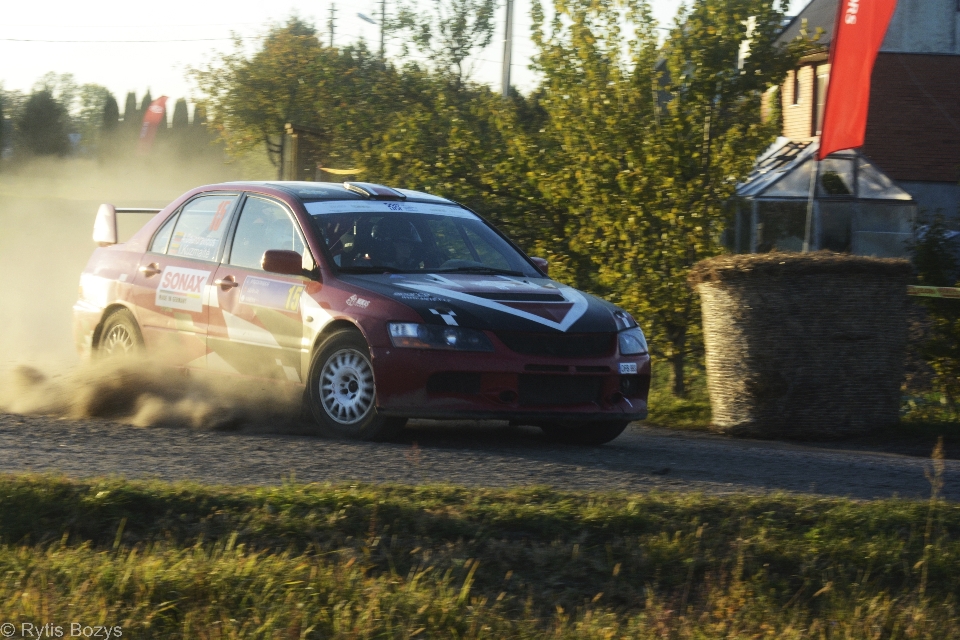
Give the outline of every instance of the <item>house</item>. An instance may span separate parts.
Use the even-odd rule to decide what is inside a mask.
[[[860,151],[903,190],[911,195],[921,211],[933,212],[940,210],[960,224],[960,0],[899,0],[874,68],[865,143]],[[809,142],[816,139],[822,127],[823,110],[830,73],[828,52],[839,0],[812,0],[783,30],[777,41],[785,45],[803,33],[812,36],[821,28],[820,49],[803,58],[798,69],[790,72],[780,91],[783,119],[783,136],[797,142]]]

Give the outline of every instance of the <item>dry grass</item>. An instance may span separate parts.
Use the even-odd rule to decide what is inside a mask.
[[[955,594],[960,592],[960,507],[937,500],[857,502],[806,497],[708,497],[696,495],[571,494],[542,489],[482,490],[453,487],[400,487],[288,485],[276,488],[239,489],[110,480],[77,483],[50,477],[5,477],[0,483],[0,620],[121,625],[126,638],[181,638],[506,638],[943,638],[960,636]]]

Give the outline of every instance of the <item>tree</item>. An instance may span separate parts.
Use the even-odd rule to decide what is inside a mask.
[[[6,139],[5,126],[6,122],[4,114],[4,105],[5,97],[2,90],[0,90],[0,162],[2,162],[2,157],[6,144]]]
[[[675,395],[685,394],[684,366],[700,323],[697,296],[686,286],[686,275],[693,263],[722,251],[720,236],[728,221],[723,205],[752,165],[755,156],[776,137],[776,124],[760,119],[761,98],[768,87],[779,84],[797,57],[792,50],[778,50],[773,43],[783,16],[783,4],[772,0],[695,0],[680,12],[666,40],[660,45],[648,4],[643,0],[557,0],[555,16],[548,25],[542,5],[534,0],[534,41],[539,51],[534,63],[544,77],[542,104],[550,121],[537,141],[514,139],[516,152],[524,155],[528,179],[535,181],[550,210],[561,212],[549,221],[554,231],[552,249],[568,267],[565,272],[577,284],[607,296],[639,316],[651,336],[651,345],[672,363]],[[750,42],[750,55],[737,67],[742,42]]]
[[[264,144],[272,162],[278,165],[281,151],[281,137],[288,122],[311,125],[317,121],[315,89],[319,81],[317,64],[323,49],[314,28],[297,18],[291,18],[284,26],[271,29],[263,41],[262,48],[247,59],[240,39],[235,44],[235,52],[222,57],[220,61],[203,69],[192,69],[191,74],[204,97],[198,103],[212,112],[213,126],[225,141],[229,153],[240,154]]]
[[[141,117],[137,107],[136,96],[134,92],[128,92],[125,101],[125,107],[123,117],[123,124],[129,135],[133,135],[134,132],[139,133],[141,122]]]
[[[119,125],[120,116],[118,104],[112,94],[108,94],[103,106],[101,124],[101,131],[106,135],[112,135],[117,129]]]
[[[176,131],[183,132],[189,128],[189,123],[188,106],[186,101],[183,97],[176,101],[172,118],[171,128]]]
[[[466,62],[472,54],[490,44],[493,38],[495,25],[494,14],[497,7],[497,0],[429,0],[429,9],[424,10],[416,4],[404,6],[398,13],[397,18],[387,24],[389,29],[409,32],[416,48],[426,55],[437,73],[451,80],[458,90],[470,76],[473,70]]]
[[[228,153],[236,156],[264,146],[275,166],[279,162],[285,128],[288,123],[310,130],[312,143],[319,149],[319,161],[325,166],[352,165],[365,140],[372,135],[380,135],[394,118],[397,111],[418,100],[425,87],[424,74],[415,68],[404,74],[392,66],[383,64],[362,43],[338,49],[323,47],[313,27],[296,18],[291,18],[286,24],[269,30],[260,49],[249,56],[238,41],[236,50],[206,68],[190,70],[202,96],[197,105],[208,109],[213,127],[225,143]]]
[[[20,147],[28,154],[43,155],[66,155],[70,149],[70,142],[68,136],[68,116],[66,108],[46,88],[33,92],[24,104],[17,122],[17,133]]]
[[[76,111],[73,115],[73,130],[81,135],[81,143],[89,149],[98,145],[100,141],[104,123],[105,109],[108,101],[112,100],[115,108],[116,102],[106,87],[94,84],[84,84],[77,90]]]

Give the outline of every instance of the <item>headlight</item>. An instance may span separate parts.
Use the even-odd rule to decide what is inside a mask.
[[[481,331],[459,327],[450,327],[413,323],[388,323],[388,329],[391,341],[394,347],[467,351],[493,352],[494,348],[491,342]]]
[[[618,333],[619,349],[621,355],[634,355],[647,353],[648,349],[644,334],[638,326]]]

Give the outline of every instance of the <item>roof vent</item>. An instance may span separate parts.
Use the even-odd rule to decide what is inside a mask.
[[[383,185],[373,183],[359,182],[344,182],[344,187],[348,190],[362,195],[371,199],[380,200],[404,200],[407,198],[402,193]]]

